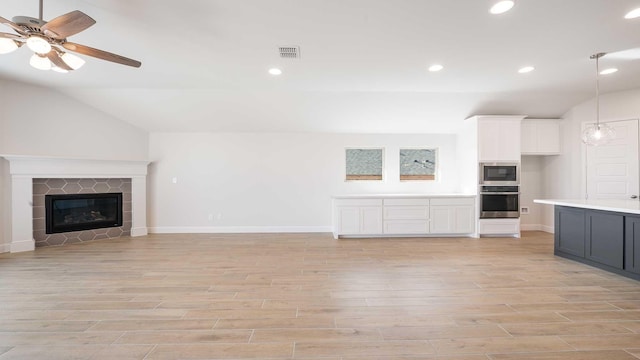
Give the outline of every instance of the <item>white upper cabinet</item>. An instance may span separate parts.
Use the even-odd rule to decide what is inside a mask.
[[[527,119],[522,121],[521,130],[521,155],[556,155],[560,154],[560,130],[559,119]]]
[[[478,131],[478,160],[481,162],[519,162],[521,155],[521,121],[525,116],[476,116]]]

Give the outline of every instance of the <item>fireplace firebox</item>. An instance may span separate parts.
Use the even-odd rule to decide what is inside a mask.
[[[72,194],[50,195],[45,195],[45,211],[46,233],[49,234],[105,228],[114,227],[118,227],[123,225],[122,193],[89,193],[85,194]]]

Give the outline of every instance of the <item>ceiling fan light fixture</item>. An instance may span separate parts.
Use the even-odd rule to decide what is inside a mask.
[[[18,49],[19,47],[15,40],[4,38],[0,38],[0,54],[7,54],[12,52]]]
[[[75,55],[68,53],[64,53],[61,57],[62,60],[70,67],[75,70],[77,70],[82,67],[85,63],[85,60]]]
[[[51,61],[45,56],[44,56],[37,54],[33,54],[30,59],[30,65],[35,68],[41,70],[50,70],[52,67]]]
[[[512,0],[501,0],[496,2],[495,2],[493,6],[490,8],[489,12],[492,14],[501,14],[506,12],[510,10],[514,7],[516,1]]]
[[[51,50],[51,46],[47,40],[37,35],[30,35],[26,42],[27,46],[33,51],[38,54],[46,54]]]

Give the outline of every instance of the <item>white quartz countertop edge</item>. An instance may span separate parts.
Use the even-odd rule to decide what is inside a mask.
[[[582,199],[535,199],[534,203],[573,207],[589,209],[636,214],[640,214],[640,200],[627,200],[605,199],[596,199],[592,200]]]
[[[373,198],[371,199],[384,198],[475,198],[477,195],[469,194],[357,194],[355,195],[337,195],[332,197],[335,199],[366,199]]]

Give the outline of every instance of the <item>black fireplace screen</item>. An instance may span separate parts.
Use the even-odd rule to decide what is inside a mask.
[[[118,227],[123,225],[122,214],[122,193],[93,193],[87,194],[45,195],[46,227],[47,234],[113,227]]]

